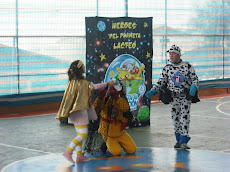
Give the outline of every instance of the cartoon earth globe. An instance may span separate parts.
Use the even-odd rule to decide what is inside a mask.
[[[144,105],[140,107],[138,112],[137,116],[140,121],[144,121],[148,119],[150,112],[150,110],[148,106]]]
[[[126,70],[127,72],[131,72],[133,66],[132,65],[139,69],[141,65],[141,62],[135,57],[129,54],[123,54],[121,55],[120,55],[113,60],[110,65],[106,72],[104,81],[107,82],[111,80],[116,76],[119,74],[116,68],[118,67],[118,68]],[[141,75],[142,78],[145,79],[144,72]],[[142,83],[144,83],[144,80],[142,80]]]

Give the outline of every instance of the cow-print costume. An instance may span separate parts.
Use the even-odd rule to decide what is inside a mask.
[[[172,120],[173,122],[175,133],[185,137],[189,137],[189,130],[190,116],[190,112],[191,100],[187,100],[185,95],[183,95],[185,87],[186,88],[187,88],[193,84],[195,84],[198,89],[199,80],[192,65],[187,62],[183,61],[179,62],[181,63],[175,64],[169,64],[164,67],[159,79],[155,85],[153,87],[156,91],[157,92],[166,84],[167,84],[167,88],[173,93],[175,93],[172,95],[180,95],[177,93],[182,93],[181,96],[173,96],[171,103],[170,102],[171,108]]]

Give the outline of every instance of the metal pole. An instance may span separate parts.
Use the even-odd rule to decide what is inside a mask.
[[[124,1],[125,9],[125,17],[128,17],[128,0],[126,0]]]
[[[166,65],[168,61],[167,60],[167,51],[166,53],[167,47],[167,0],[165,0],[165,57]]]
[[[19,78],[20,71],[19,66],[20,60],[19,62],[18,47],[18,0],[16,0],[16,33],[15,38],[14,36],[16,47],[15,45],[16,51],[17,66],[17,72],[18,86],[18,94],[20,94],[20,76]]]
[[[98,12],[99,10],[98,7],[99,8],[98,4],[99,2],[98,1],[100,0],[97,0],[97,6],[96,4],[97,8],[97,13],[96,16],[98,16]]]
[[[222,1],[222,21],[223,35],[223,80],[225,77],[225,36],[224,33],[225,35],[224,21],[224,4],[223,0]]]

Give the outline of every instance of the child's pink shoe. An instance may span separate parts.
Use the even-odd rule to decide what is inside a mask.
[[[72,152],[70,152],[66,150],[62,155],[69,161],[72,163],[74,163],[73,159],[72,158]]]
[[[77,157],[76,162],[89,161],[90,159],[83,155],[77,155]]]

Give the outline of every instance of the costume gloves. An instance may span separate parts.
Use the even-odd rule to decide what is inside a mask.
[[[149,99],[151,99],[152,95],[155,95],[156,93],[155,89],[152,88],[151,90],[147,92],[145,96]]]
[[[197,89],[195,84],[193,84],[190,88],[190,92],[189,92],[191,96],[195,96],[196,91]]]

